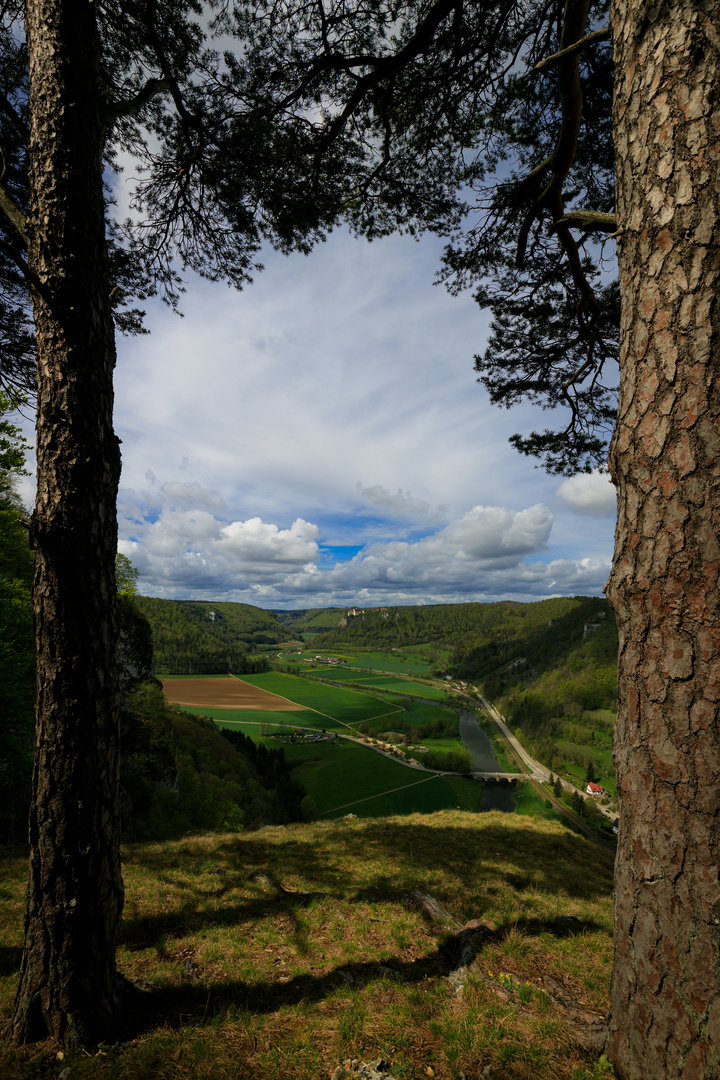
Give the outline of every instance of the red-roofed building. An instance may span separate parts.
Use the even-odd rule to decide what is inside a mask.
[[[592,782],[589,782],[586,790],[587,794],[597,798],[601,798],[605,794],[605,790],[598,784]]]

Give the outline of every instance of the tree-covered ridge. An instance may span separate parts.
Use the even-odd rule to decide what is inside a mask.
[[[457,644],[451,660],[452,672],[460,678],[483,681],[487,697],[497,698],[529,671],[539,674],[565,663],[568,656],[588,636],[602,643],[600,648],[603,666],[616,665],[618,644],[614,618],[606,601],[598,597],[575,597],[571,598],[555,598],[531,604],[517,605],[488,613],[476,630],[476,637],[472,643],[465,641]],[[502,605],[486,605],[493,609]]]
[[[158,682],[138,683],[127,696],[123,717],[121,770],[122,828],[125,840],[162,840],[217,828],[234,830],[304,820],[311,808],[304,788],[294,779],[282,748],[269,749],[234,731],[219,731],[211,719],[194,715],[167,703]]]
[[[577,624],[577,611],[574,616],[549,628],[544,641],[542,635],[528,639],[527,655],[515,657],[480,680],[485,695],[492,698],[531,754],[555,772],[571,773],[575,782],[598,777],[614,796],[615,790],[611,757],[614,722],[617,703],[617,669],[618,641],[617,628],[612,613],[595,622]],[[549,637],[557,628],[560,632],[557,638]]]
[[[250,658],[248,654],[259,646],[276,644],[286,639],[289,633],[273,613],[245,604],[229,602],[187,601],[168,600],[138,596],[134,602],[151,623],[157,670],[159,674],[204,674],[230,672],[239,674],[267,670],[265,661]]]
[[[526,603],[503,601],[495,603],[469,603],[365,609],[361,614],[347,616],[345,624],[328,633],[314,639],[314,645],[325,648],[344,644],[360,646],[395,647],[428,643],[453,649],[451,672],[461,678],[480,678],[520,655],[531,654],[534,663],[542,655],[560,655],[568,643],[582,635],[584,624],[609,617],[609,608],[604,598],[582,597],[564,597]]]

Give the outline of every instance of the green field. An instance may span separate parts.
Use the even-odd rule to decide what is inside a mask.
[[[308,672],[308,678],[319,677],[339,683],[348,682],[361,686],[413,697],[426,697],[440,700],[444,700],[448,693],[447,689],[415,680],[410,678],[404,679],[380,673],[374,674],[349,668],[335,669],[311,668]]]
[[[398,706],[361,692],[332,686],[313,680],[280,672],[272,671],[263,674],[242,676],[244,681],[286,698],[316,712],[323,721],[335,720],[341,724],[350,725],[384,716],[390,717],[400,711]],[[308,719],[307,726],[323,727],[328,724]],[[306,721],[300,720],[300,726]]]
[[[409,679],[401,679],[396,677],[379,674],[355,673],[354,682],[381,690],[385,690],[409,696],[435,698],[443,701],[447,695],[447,689]]]
[[[310,743],[294,743],[260,734],[260,723],[247,721],[242,710],[203,710],[203,715],[211,715],[218,726],[238,730],[271,747],[282,747],[288,761],[295,764],[294,775],[313,799],[320,813],[335,817],[351,812],[363,817],[370,817],[417,812],[429,813],[444,808],[458,808],[477,811],[482,801],[483,789],[480,785],[455,777],[441,777],[429,772],[419,772],[366,747],[342,738],[330,742]],[[263,715],[287,718],[289,713]]]
[[[303,727],[340,732],[351,724],[374,733],[415,731],[428,748],[440,752],[463,749],[457,734],[457,713],[438,704],[410,701],[408,709],[367,694],[276,671],[245,677],[245,681],[306,706],[303,711],[272,711],[186,706],[185,711],[209,717],[220,727],[239,730],[270,746],[282,746],[289,761],[297,764],[294,773],[315,803],[320,813],[338,817],[351,812],[362,818],[455,808],[479,811],[484,789],[471,781],[419,771],[364,746],[343,739],[317,743],[292,743],[270,737],[270,726],[279,734]],[[438,724],[438,731],[422,732],[424,727]],[[422,755],[416,756],[423,765]]]
[[[440,721],[447,725],[452,724],[457,732],[457,714],[454,710],[438,704],[432,704],[425,702],[418,702],[412,701],[409,706],[394,722],[394,726],[400,723],[404,729],[422,726],[436,721]]]
[[[415,657],[406,657],[396,653],[370,652],[352,655],[348,663],[357,668],[368,668],[377,671],[394,672],[414,675],[427,676],[433,664]]]
[[[205,716],[217,722],[221,728],[226,722],[233,727],[248,725],[248,733],[256,732],[261,724],[270,724],[277,727],[325,729],[330,731],[345,730],[345,725],[338,721],[311,711],[270,711],[245,709],[215,708],[196,706],[178,706],[181,710],[196,715]]]

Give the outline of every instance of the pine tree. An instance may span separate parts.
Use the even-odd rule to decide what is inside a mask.
[[[40,737],[26,946],[13,1030],[17,1039],[47,1030],[59,1038],[92,1039],[115,1014],[113,942],[122,901],[113,806],[116,786],[114,512],[119,456],[112,428],[113,283],[129,264],[146,274],[127,288],[177,297],[177,264],[239,285],[248,279],[260,241],[306,249],[344,214],[356,230],[374,236],[399,227],[457,230],[464,216],[458,191],[476,192],[477,226],[448,250],[445,270],[457,288],[470,284],[494,314],[493,336],[478,369],[494,401],[510,405],[526,398],[567,412],[561,427],[514,437],[517,446],[560,474],[600,464],[616,408],[611,365],[620,356],[620,398],[609,463],[618,489],[619,523],[609,597],[618,617],[621,645],[616,753],[622,821],[616,874],[616,933],[609,1049],[622,1077],[714,1077],[719,1073],[718,983],[707,957],[717,957],[718,671],[720,649],[717,397],[720,198],[716,184],[717,2],[646,6],[612,0],[612,58],[603,4],[413,2],[325,5],[249,3],[211,5],[210,28],[243,42],[237,56],[213,57],[191,4],[29,0],[28,92],[23,89],[26,54],[17,42],[18,4],[5,5],[2,205],[6,218],[0,251],[6,370],[21,370],[31,348],[27,314],[15,302],[21,288],[30,291],[38,354],[39,498],[33,521],[40,684]],[[101,167],[120,147],[135,151],[150,170],[139,194],[145,225],[109,245]],[[83,785],[90,794],[66,855],[69,875],[55,875],[59,824],[42,802],[50,778],[66,794],[65,821]],[[600,274],[596,239],[610,233],[619,243],[619,285]],[[76,701],[77,743],[53,755],[70,729],[69,701]],[[93,879],[105,896],[100,905],[85,886]],[[59,882],[42,906],[43,879]],[[608,110],[614,71],[614,116]],[[39,851],[53,853],[43,870]]]

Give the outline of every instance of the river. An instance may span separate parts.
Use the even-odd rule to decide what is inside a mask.
[[[491,742],[472,712],[464,710],[459,713],[459,730],[461,739],[471,755],[474,768],[484,772],[501,770],[493,751]],[[515,785],[508,783],[492,783],[484,784],[485,788],[480,811],[497,810],[511,813],[515,811],[515,804],[512,799],[511,792]]]

